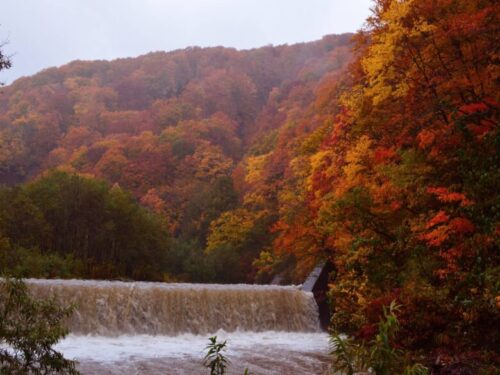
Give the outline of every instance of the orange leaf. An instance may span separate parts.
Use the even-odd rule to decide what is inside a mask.
[[[472,204],[472,203],[463,193],[451,192],[445,187],[429,187],[427,190],[428,193],[436,195],[439,201],[449,203],[459,202],[461,206],[468,206]]]
[[[424,129],[417,135],[417,139],[419,142],[419,147],[423,149],[427,147],[433,143],[435,139],[435,133],[431,131]]]
[[[440,246],[443,242],[447,240],[449,236],[449,230],[448,226],[444,225],[442,225],[431,231],[427,233],[421,235],[419,238],[424,241],[427,242],[428,245],[433,246]]]
[[[431,228],[438,224],[442,224],[448,222],[449,218],[449,217],[445,212],[441,210],[427,223],[426,228],[427,229]]]

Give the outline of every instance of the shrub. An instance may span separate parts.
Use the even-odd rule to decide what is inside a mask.
[[[428,375],[428,369],[420,364],[409,365],[409,360],[404,355],[403,351],[395,347],[394,343],[399,327],[399,322],[395,313],[399,311],[399,306],[393,301],[388,307],[384,306],[383,311],[383,316],[378,325],[378,331],[374,339],[368,342],[361,340],[357,341],[351,338],[344,338],[339,335],[335,335],[331,339],[332,350],[331,354],[334,356],[332,370],[336,373],[348,375],[352,375],[358,372],[370,372],[379,375],[392,375],[396,374],[409,375]]]
[[[61,323],[72,314],[72,307],[61,307],[52,299],[43,301],[33,299],[30,295],[27,287],[21,280],[0,279],[0,374],[79,374],[75,367],[75,362],[65,359],[62,354],[53,349],[54,345],[69,332]]]

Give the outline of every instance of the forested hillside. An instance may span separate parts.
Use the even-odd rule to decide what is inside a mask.
[[[0,182],[10,185],[32,181],[52,168],[104,180],[129,192],[163,221],[169,237],[162,273],[156,269],[154,277],[201,281],[268,281],[279,273],[285,282],[300,282],[319,260],[330,260],[334,266],[330,288],[333,313],[332,328],[368,340],[374,336],[383,306],[396,299],[401,305],[399,347],[432,351],[443,358],[450,353],[461,353],[472,361],[480,355],[498,359],[498,332],[490,328],[499,325],[500,292],[499,277],[500,217],[499,59],[498,48],[500,4],[492,0],[378,0],[364,30],[355,35],[329,36],[317,42],[244,51],[219,48],[182,50],[108,62],[76,62],[23,79],[4,89],[0,97]],[[11,245],[39,248],[45,253],[76,254],[69,244],[64,251],[50,242],[24,245],[2,228],[1,233]],[[33,191],[33,182],[18,189]],[[143,278],[127,271],[122,276]],[[3,227],[10,219],[0,218]]]
[[[263,156],[261,174],[245,174],[265,187],[254,188],[252,197],[267,190],[270,173],[277,176],[276,211],[279,217],[272,228],[276,234],[271,253],[261,253],[260,270],[275,269],[287,256],[297,261],[296,275],[305,274],[317,259],[331,259],[335,268],[330,286],[333,315],[332,328],[338,332],[351,332],[359,339],[370,340],[374,337],[382,311],[393,299],[402,305],[400,313],[401,332],[395,344],[402,348],[421,349],[427,356],[431,353],[442,356],[437,362],[472,361],[482,356],[486,347],[496,353],[486,361],[492,364],[498,361],[498,330],[490,328],[499,325],[500,297],[500,195],[499,70],[498,47],[500,6],[498,2],[461,0],[411,1],[379,0],[365,30],[356,36],[356,55],[348,73],[319,86],[311,112],[303,111],[304,123],[316,123],[313,132],[303,138],[281,132],[281,138],[270,154]],[[479,373],[479,365],[471,365],[471,373]]]
[[[284,133],[296,132],[304,134],[315,127],[315,123],[299,121],[310,104],[320,83],[341,73],[351,59],[350,35],[324,37],[321,41],[290,46],[267,47],[246,51],[223,48],[190,48],[168,53],[158,52],[139,57],[112,61],[74,62],[62,67],[48,69],[34,76],[20,79],[10,86],[3,88],[0,97],[0,183],[10,186],[35,180],[53,169],[105,181],[131,193],[142,204],[161,216],[172,242],[165,250],[170,260],[163,270],[167,278],[200,281],[251,281],[255,273],[252,263],[263,249],[272,245],[271,225],[276,219],[276,211],[256,212],[247,208],[259,203],[248,194],[248,186],[255,187],[263,158],[280,143]],[[71,241],[64,235],[65,246],[56,246],[43,240],[27,242],[47,254],[70,254],[81,259],[82,252],[71,244],[83,242],[79,237],[88,232],[91,238],[94,229],[82,228]],[[105,268],[113,278],[118,276],[111,263],[104,267],[101,251],[94,248],[86,260],[85,275],[92,277],[106,277]],[[137,277],[141,274],[128,270],[122,277]],[[79,201],[79,190],[73,190],[73,200]],[[14,244],[27,245],[26,241],[20,242],[10,237]],[[274,191],[273,181],[266,188]],[[17,221],[23,221],[22,214],[18,213]],[[234,242],[222,241],[228,236]]]

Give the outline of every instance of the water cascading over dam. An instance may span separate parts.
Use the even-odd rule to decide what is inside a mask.
[[[85,281],[77,280],[26,280],[34,296],[41,298],[55,294],[59,300],[65,304],[74,304],[75,311],[68,324],[72,334],[88,334],[104,336],[133,335],[143,334],[172,336],[185,333],[203,335],[222,330],[227,332],[240,331],[261,332],[265,331],[316,332],[320,330],[317,306],[312,293],[305,292],[294,286],[230,285],[194,284],[175,284],[135,282]]]

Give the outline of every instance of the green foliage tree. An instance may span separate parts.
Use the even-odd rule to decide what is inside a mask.
[[[75,361],[66,360],[60,352],[52,348],[60,339],[65,337],[68,331],[64,326],[64,320],[72,314],[72,308],[60,307],[55,299],[43,300],[36,300],[31,297],[26,285],[21,280],[0,279],[0,374],[74,374],[78,374]]]
[[[72,276],[82,275],[101,278],[126,277],[136,279],[161,280],[169,248],[169,233],[165,222],[160,216],[139,205],[130,194],[117,186],[111,188],[104,182],[67,173],[54,171],[27,185],[20,187],[0,189],[0,202],[3,208],[0,212],[0,232],[8,242],[2,249],[0,259],[4,259],[4,270],[13,270],[27,260],[14,254],[29,253],[36,259],[42,256],[55,262],[65,263],[76,273]],[[23,276],[37,276],[36,267],[30,275],[23,271]],[[16,259],[22,262],[16,264]]]
[[[71,255],[62,256],[55,253],[42,253],[38,248],[25,248],[11,244],[10,240],[0,236],[0,275],[7,276],[24,278],[28,277],[37,278],[80,278],[85,276],[83,264],[80,260],[76,259]]]

